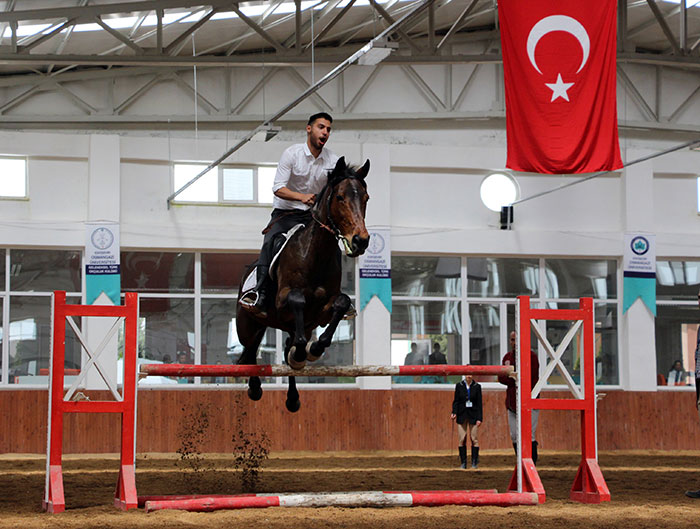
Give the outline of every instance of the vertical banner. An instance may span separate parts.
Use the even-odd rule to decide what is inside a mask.
[[[628,310],[637,298],[641,298],[652,314],[656,317],[656,260],[655,235],[651,234],[631,233],[626,233],[624,240],[623,265],[623,313]]]
[[[390,228],[369,228],[370,238],[369,246],[363,255],[359,256],[360,280],[360,311],[364,309],[373,296],[377,296],[391,314],[392,308],[391,269]]]
[[[119,224],[112,222],[95,222],[86,224],[86,243],[85,256],[86,278],[86,304],[92,304],[103,291],[115,305],[120,305],[120,257]]]

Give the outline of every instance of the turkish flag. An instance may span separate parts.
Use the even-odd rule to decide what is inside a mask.
[[[622,167],[618,142],[616,100],[616,0],[574,1],[548,0],[499,0],[499,14],[504,70],[507,130],[507,167],[519,171],[559,174],[613,170]]]

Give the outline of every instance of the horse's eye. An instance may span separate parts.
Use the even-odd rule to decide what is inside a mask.
[[[344,199],[345,198],[341,195],[336,195],[336,199],[340,201],[343,201]]]

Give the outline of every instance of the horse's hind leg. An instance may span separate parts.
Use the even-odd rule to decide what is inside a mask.
[[[293,413],[300,409],[300,405],[299,394],[296,385],[296,381],[294,376],[289,376],[289,383],[285,405],[288,410]],[[286,340],[285,345],[284,354],[285,360],[293,344],[293,336],[289,335]]]
[[[307,360],[312,361],[316,361],[331,344],[333,336],[339,323],[350,307],[351,305],[351,299],[345,294],[340,294],[334,301],[332,309],[333,310],[331,320],[326,330],[321,335],[317,341],[313,342],[308,342],[306,347],[307,355]]]
[[[306,344],[307,342],[304,329],[304,309],[306,301],[304,296],[301,290],[295,289],[289,292],[286,301],[294,316],[295,324],[295,329],[292,347],[286,357],[289,365],[294,369],[300,369],[304,367],[306,359]]]
[[[289,383],[285,405],[288,410],[293,413],[298,411],[300,408],[300,403],[299,394],[296,385],[296,381],[294,376],[289,376]]]
[[[237,321],[239,336],[244,346],[243,352],[237,363],[240,365],[256,365],[257,361],[257,353],[259,346],[263,339],[266,328],[264,327],[258,328],[247,334],[242,333],[243,327]],[[258,401],[262,396],[261,379],[257,376],[251,376],[248,382],[248,395],[251,400]],[[251,331],[249,326],[247,330]]]

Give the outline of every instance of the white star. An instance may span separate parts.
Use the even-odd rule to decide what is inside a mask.
[[[561,74],[559,72],[556,83],[545,83],[545,85],[553,91],[550,103],[554,101],[560,97],[568,101],[569,101],[567,90],[575,84],[573,83],[564,83],[562,79]]]

